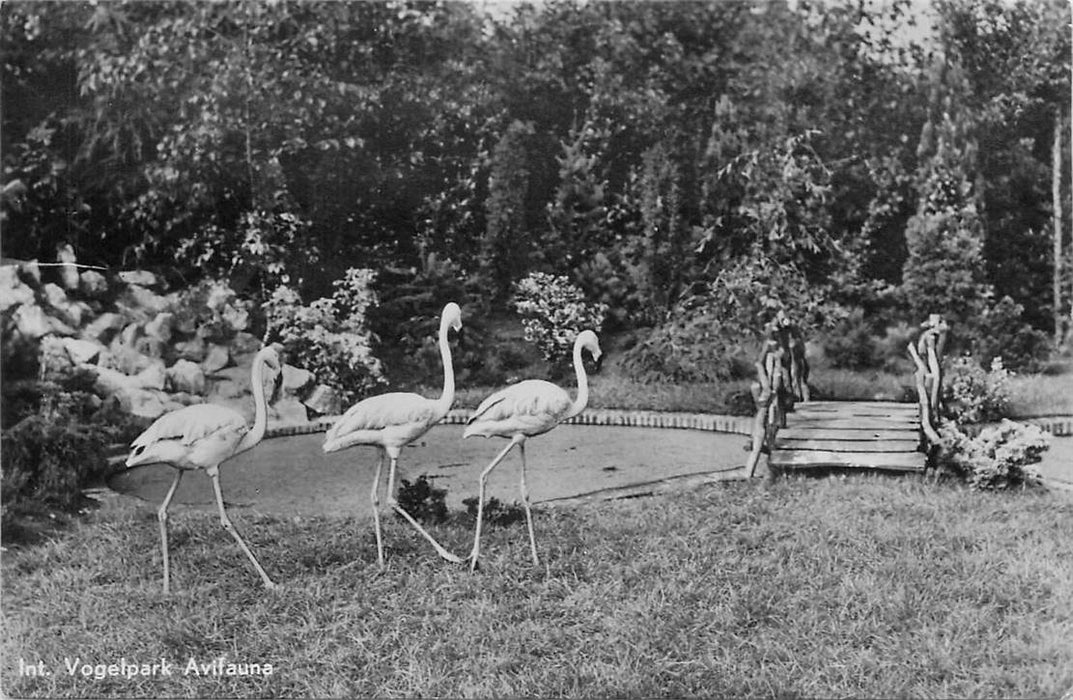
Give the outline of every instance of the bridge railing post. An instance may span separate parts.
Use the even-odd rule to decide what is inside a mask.
[[[756,411],[753,424],[751,450],[746,462],[746,470],[750,478],[754,476],[762,455],[771,455],[778,429],[786,426],[786,411],[792,409],[795,399],[806,401],[810,399],[808,387],[808,366],[804,356],[804,343],[799,330],[782,311],[770,327],[756,363],[758,380],[751,385]]]
[[[937,445],[940,439],[937,429],[940,419],[942,395],[942,356],[949,327],[939,314],[932,314],[922,325],[923,330],[916,343],[909,343],[908,350],[911,358],[916,366],[915,379],[921,413],[921,424],[923,433],[930,447]]]

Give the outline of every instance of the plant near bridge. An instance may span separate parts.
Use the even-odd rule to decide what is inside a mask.
[[[974,357],[957,357],[952,363],[943,383],[943,404],[946,417],[958,425],[973,424],[997,420],[1007,415],[1009,400],[1009,384],[1011,373],[1005,369],[1001,358],[997,357],[992,360],[989,370],[985,372]]]
[[[974,490],[998,490],[1038,483],[1039,477],[1031,465],[1039,462],[1042,455],[1050,446],[1050,437],[1039,427],[1003,419],[999,425],[984,428],[975,438],[967,435],[951,424],[944,425],[940,430],[942,440],[939,456],[939,467],[944,468],[965,479]]]

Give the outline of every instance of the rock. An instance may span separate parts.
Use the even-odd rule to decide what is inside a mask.
[[[119,296],[116,301],[117,307],[132,317],[144,322],[150,320],[158,313],[165,310],[168,306],[167,299],[141,286],[128,286]]]
[[[151,338],[159,340],[163,344],[169,343],[172,337],[172,321],[175,314],[168,312],[159,312],[154,319],[145,325],[144,330],[145,335]]]
[[[132,348],[135,342],[141,333],[141,326],[137,323],[130,323],[123,328],[119,339],[122,344]]]
[[[113,395],[118,395],[135,388],[132,378],[115,369],[97,365],[86,364],[79,367],[95,372],[94,390],[98,395],[106,398]],[[128,406],[124,406],[124,411],[128,410]]]
[[[19,279],[18,268],[13,265],[2,265],[0,269],[0,311],[5,311],[13,306],[20,304],[29,304],[34,303],[34,293],[32,288]]]
[[[181,359],[166,371],[168,389],[174,392],[182,392],[190,394],[205,394],[206,382],[204,373],[199,365],[193,362]]]
[[[307,413],[307,409],[297,398],[284,398],[271,407],[273,413],[278,421],[289,424],[304,423],[308,421]]]
[[[142,336],[136,340],[133,347],[135,351],[148,357],[155,358],[163,358],[167,348],[167,344],[159,339],[148,336]]]
[[[179,342],[175,344],[174,348],[179,358],[183,360],[188,360],[194,362],[201,362],[206,357],[207,347],[203,339],[196,336],[190,340]]]
[[[285,364],[282,369],[282,391],[285,396],[289,396],[298,395],[315,381],[315,376],[308,370]]]
[[[146,287],[155,287],[158,283],[158,278],[154,273],[144,270],[130,270],[128,271],[122,271],[118,273],[118,277],[127,285]]]
[[[150,365],[139,372],[133,378],[136,386],[147,389],[164,390],[167,378],[165,366],[163,362],[158,360],[153,360]]]
[[[82,305],[70,301],[62,288],[54,283],[48,283],[43,286],[43,290],[47,303],[52,309],[55,315],[59,317],[61,321],[75,328],[80,327],[84,311]]]
[[[341,411],[341,400],[337,392],[329,386],[321,384],[316,387],[310,397],[303,401],[304,405],[311,409],[320,415],[338,415]]]
[[[135,375],[159,360],[149,357],[122,343],[115,341],[110,345],[106,363],[102,363],[100,359],[98,363],[118,370],[129,375]]]
[[[82,333],[83,338],[96,341],[105,344],[109,343],[120,329],[123,328],[124,320],[120,314],[109,312],[101,315],[84,327]]]
[[[55,335],[50,334],[41,338],[39,345],[39,371],[44,378],[53,377],[65,373],[74,366],[63,344],[63,339]]]
[[[81,273],[79,283],[79,290],[82,295],[89,298],[99,298],[105,295],[108,289],[108,285],[106,277],[102,274],[94,270],[86,270]]]
[[[213,381],[210,395],[214,401],[218,398],[223,399],[228,399],[240,397],[246,394],[245,388],[235,381],[227,379]]]
[[[69,244],[63,244],[57,248],[57,261],[64,264],[59,268],[62,282],[65,289],[70,290],[78,289],[79,283],[79,274],[75,264],[77,260],[73,247]]]
[[[261,349],[263,344],[260,339],[250,333],[242,331],[235,334],[234,338],[230,341],[230,346],[235,354],[240,354],[255,353]]]
[[[63,345],[71,360],[74,364],[78,365],[86,363],[91,363],[99,357],[101,351],[105,349],[100,344],[93,341],[73,338],[63,338]]]
[[[24,337],[33,340],[40,338],[50,333],[65,336],[75,335],[74,329],[55,318],[48,316],[41,307],[35,304],[23,304],[16,309],[13,316],[18,332]]]
[[[165,413],[167,409],[165,403],[166,395],[161,392],[144,389],[134,389],[127,393],[130,403],[129,413],[133,415],[151,419],[156,419]]]
[[[64,290],[59,286],[53,283],[46,283],[42,288],[47,302],[53,307],[57,309],[67,305],[68,299]]]
[[[41,272],[37,260],[31,260],[20,264],[18,268],[18,272],[22,280],[27,284],[33,288],[39,288],[41,281]]]
[[[206,374],[212,374],[228,366],[230,359],[230,354],[227,346],[216,344],[212,344],[208,349],[207,354],[201,365]]]

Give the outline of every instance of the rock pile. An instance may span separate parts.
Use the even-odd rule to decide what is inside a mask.
[[[43,377],[79,369],[93,373],[94,392],[104,400],[115,401],[128,413],[150,420],[182,406],[206,402],[228,405],[252,418],[253,408],[250,392],[250,363],[262,343],[250,330],[249,308],[225,285],[206,283],[187,291],[168,293],[162,280],[149,271],[127,271],[111,277],[94,270],[65,266],[54,282],[44,282],[38,263],[6,261],[0,265],[0,315],[6,359],[14,353],[37,353]],[[318,393],[314,376],[309,371],[288,365],[284,369],[278,400],[271,404],[269,418],[276,422],[297,423],[310,419],[305,402]]]

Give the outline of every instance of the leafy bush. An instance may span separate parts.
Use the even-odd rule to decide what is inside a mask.
[[[711,308],[700,308],[691,312],[677,311],[671,320],[651,332],[646,339],[627,352],[622,365],[629,375],[645,383],[676,383],[713,382],[749,376],[755,371],[739,345],[739,339],[727,331]]]
[[[1005,295],[999,302],[987,308],[973,320],[970,332],[973,354],[984,362],[1000,356],[1005,365],[1016,371],[1038,371],[1048,352],[1048,338],[1046,334],[1033,328],[1021,319],[1025,308]]]
[[[446,489],[436,488],[431,484],[426,475],[422,475],[412,482],[402,478],[398,491],[397,498],[399,505],[418,521],[427,524],[433,524],[443,522],[447,516],[447,509],[445,501]],[[396,513],[399,518],[404,517]]]
[[[243,331],[249,328],[252,305],[249,301],[241,299],[226,281],[208,278],[203,280],[181,292],[171,310],[174,314],[173,325],[184,333],[192,333],[200,328],[207,338],[220,341],[226,340],[234,336],[237,331]]]
[[[505,504],[494,497],[490,497],[485,503],[482,514],[484,522],[492,525],[505,526],[518,522],[524,521],[526,517],[524,507],[516,502]],[[476,523],[478,508],[478,498],[474,496],[464,499],[463,503],[466,507],[468,517]]]
[[[966,480],[972,488],[984,490],[1005,489],[1021,485],[1038,483],[1039,477],[1031,465],[1039,462],[1042,454],[1049,448],[1049,436],[1038,427],[1018,423],[1005,419],[998,425],[986,428],[976,437],[971,437],[960,431],[955,425],[947,424],[940,428],[941,441],[938,465]]]
[[[943,380],[942,394],[945,416],[959,425],[979,423],[997,420],[1007,414],[1010,397],[1010,374],[1004,367],[1000,356],[991,361],[990,371],[985,372],[973,357],[959,357],[954,360]]]
[[[837,322],[824,339],[824,351],[832,367],[850,369],[865,369],[875,367],[878,363],[877,344],[870,325],[864,317],[863,309],[854,309],[847,317]]]
[[[479,283],[476,278],[468,278],[455,262],[429,253],[416,269],[387,271],[378,275],[377,282],[379,304],[370,313],[370,326],[379,342],[378,351],[384,359],[385,369],[392,382],[438,383],[442,375],[437,336],[441,312],[446,302],[453,301],[462,306],[464,331],[453,338],[453,365],[460,379],[479,373],[488,365],[496,362],[494,357],[501,349],[487,342],[486,319],[488,315],[488,302],[476,287]]]
[[[588,302],[579,288],[563,276],[534,272],[514,284],[514,307],[522,317],[526,340],[535,343],[545,359],[554,365],[559,364],[570,357],[574,340],[581,331],[589,329],[599,333],[607,308],[606,304]]]
[[[381,385],[384,381],[382,368],[372,349],[374,338],[367,325],[368,310],[377,303],[371,286],[375,274],[371,270],[350,268],[343,279],[332,282],[335,290],[330,298],[321,298],[308,305],[303,304],[297,292],[285,286],[278,286],[264,306],[268,325],[267,340],[281,341],[291,363],[312,371],[319,381],[336,389],[345,403],[350,403]]]

